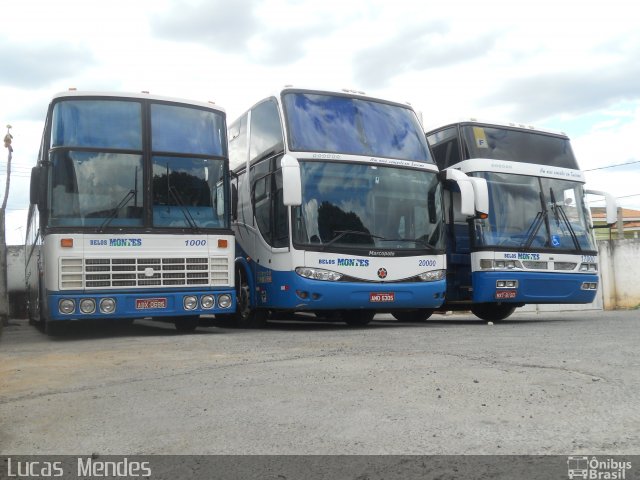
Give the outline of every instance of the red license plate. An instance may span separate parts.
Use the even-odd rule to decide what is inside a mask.
[[[395,300],[395,293],[393,292],[387,292],[385,293],[370,293],[370,302],[378,303],[383,302],[394,302]]]
[[[150,298],[148,299],[136,299],[136,309],[165,309],[167,306],[167,298]]]
[[[500,291],[496,291],[495,298],[498,299],[512,299],[516,297],[517,295],[517,291],[515,290],[498,290]]]

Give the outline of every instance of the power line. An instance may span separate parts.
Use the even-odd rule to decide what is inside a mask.
[[[584,169],[583,172],[587,172],[591,171],[600,170],[604,169],[617,167],[640,163],[640,160],[636,161],[633,161],[624,163],[600,167],[589,169]]]

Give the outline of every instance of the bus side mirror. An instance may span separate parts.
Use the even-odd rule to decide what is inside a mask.
[[[32,168],[31,172],[30,185],[30,203],[34,205],[40,205],[41,201],[41,195],[44,190],[42,185],[43,175],[43,167],[37,166]]]
[[[464,173],[456,169],[449,168],[443,171],[445,181],[454,181],[459,187],[461,196],[460,199],[460,214],[467,216],[475,216],[474,193],[474,188],[470,178]]]
[[[283,186],[283,202],[285,206],[299,206],[302,202],[301,172],[298,160],[292,156],[287,154],[282,157],[281,164]]]
[[[488,188],[486,179],[482,178],[474,177],[468,177],[472,184],[474,193],[474,206],[476,213],[480,218],[486,218],[489,213],[489,203]]]
[[[236,184],[232,182],[231,187],[231,214],[232,220],[237,220],[238,218],[238,188]]]
[[[585,194],[601,196],[605,196],[606,210],[606,221],[607,225],[614,225],[617,221],[617,203],[615,197],[607,192],[591,190],[586,190]]]

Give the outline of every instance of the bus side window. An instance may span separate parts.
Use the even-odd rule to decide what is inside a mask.
[[[428,141],[434,160],[440,169],[445,169],[460,162],[461,160],[457,129],[455,126],[447,129],[437,132],[428,136]]]
[[[250,149],[250,158],[251,162],[257,159],[261,159],[283,151],[283,135],[278,112],[278,108],[274,100],[270,99],[255,107],[251,112]]]

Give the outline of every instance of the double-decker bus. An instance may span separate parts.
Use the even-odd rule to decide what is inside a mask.
[[[445,310],[470,310],[485,321],[506,319],[518,307],[528,304],[579,304],[593,302],[598,286],[598,270],[597,251],[589,209],[585,202],[585,194],[604,195],[607,201],[607,223],[615,223],[616,211],[615,200],[608,193],[584,190],[585,177],[579,168],[567,135],[520,125],[487,123],[471,120],[444,125],[426,133],[433,157],[440,168],[458,169],[472,177],[486,180],[489,196],[489,215],[485,218],[461,218],[452,213],[447,219],[448,245],[448,278]],[[455,192],[444,193],[448,201],[455,201]]]
[[[26,246],[26,284],[29,317],[32,322],[42,322],[47,332],[53,333],[67,320],[99,319],[128,320],[147,317],[174,322],[178,331],[192,331],[197,327],[200,315],[235,311],[234,263],[235,249],[229,214],[229,174],[225,111],[211,103],[168,98],[146,94],[96,93],[69,91],[54,96],[49,106],[37,164],[32,170]]]
[[[327,91],[286,87],[277,93],[257,103],[229,126],[229,146],[232,177],[232,221],[238,248],[236,272],[238,310],[237,318],[239,325],[256,326],[262,325],[270,312],[309,312],[353,325],[366,325],[377,312],[391,312],[400,320],[422,320],[443,303],[446,289],[442,184],[436,165],[432,160],[416,113],[409,105],[374,98],[355,91]],[[459,172],[450,172],[448,178],[459,183],[463,192],[461,210],[470,215],[474,214],[473,188],[468,178]]]

